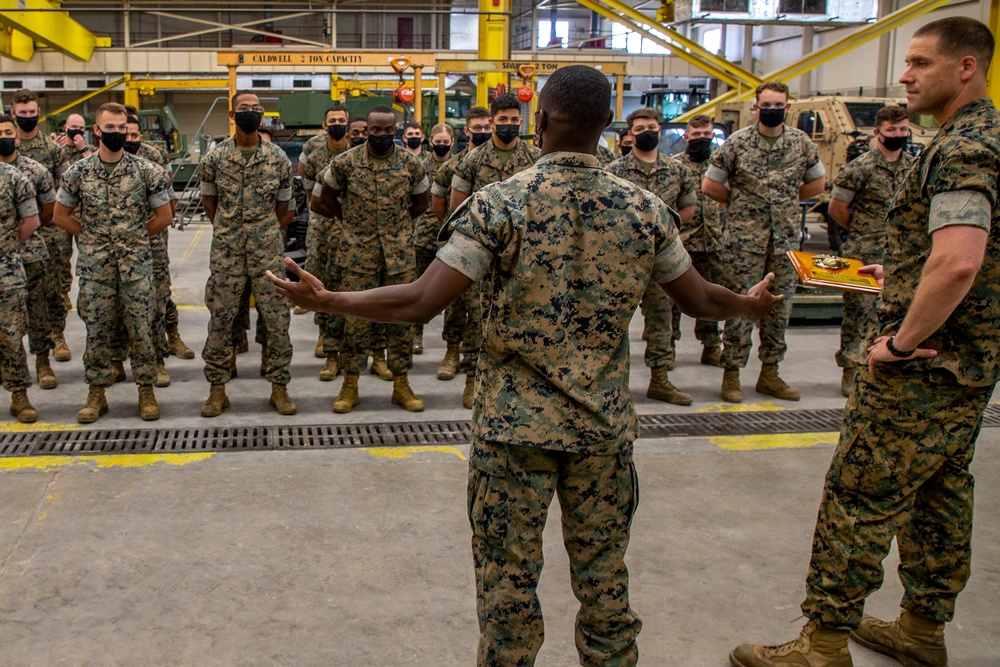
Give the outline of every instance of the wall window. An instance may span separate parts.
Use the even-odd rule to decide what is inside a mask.
[[[539,21],[538,36],[538,48],[547,48],[552,40],[551,36],[552,22],[547,20]],[[563,49],[567,46],[569,35],[569,21],[556,21],[556,26],[555,34]]]
[[[612,28],[611,49],[623,50],[634,54],[665,55],[670,53],[669,51],[657,43],[653,42],[617,23],[613,23]]]

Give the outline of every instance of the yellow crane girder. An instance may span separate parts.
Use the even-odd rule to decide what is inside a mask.
[[[19,61],[26,62],[30,61],[35,52],[34,41],[31,37],[17,30],[7,27],[0,27],[0,54]]]
[[[816,68],[833,60],[847,52],[880,36],[938,7],[946,4],[951,0],[918,0],[918,1],[886,16],[871,24],[865,26],[841,39],[786,66],[765,74],[762,78],[766,80],[790,81]],[[755,92],[751,90],[734,90],[721,95],[706,103],[679,116],[674,121],[685,122],[697,114],[713,115],[715,107],[719,104],[731,101],[748,99]]]
[[[97,44],[97,38],[88,30],[70,17],[67,12],[50,11],[59,8],[58,4],[44,0],[0,0],[0,25],[25,34],[37,42],[41,42],[68,56],[81,61],[89,61]],[[47,11],[30,11],[34,9]]]

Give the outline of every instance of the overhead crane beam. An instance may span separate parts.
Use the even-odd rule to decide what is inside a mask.
[[[78,105],[86,101],[111,90],[116,87],[130,80],[130,75],[126,74],[123,77],[116,80],[99,89],[90,92],[57,109],[46,114],[39,119],[40,123],[50,117],[58,115],[73,108]]]
[[[914,19],[948,3],[951,0],[918,0],[918,1],[886,16],[871,24],[861,28],[843,38],[784,67],[765,74],[762,79],[788,82],[816,68],[833,60],[847,52],[883,35]],[[680,122],[685,122],[697,114],[712,114],[717,105],[730,101],[747,99],[754,91],[730,91],[698,107],[689,111],[673,120]],[[998,0],[991,0],[995,5]]]
[[[754,88],[763,81],[752,72],[710,51],[673,29],[663,25],[620,0],[588,0],[593,3],[605,6],[620,17],[631,19],[631,25],[626,26],[633,29],[637,26],[650,28],[662,38],[667,40],[670,44],[664,44],[659,40],[653,39],[676,56],[704,70],[706,64],[729,74],[739,85],[726,81],[735,88],[740,85]],[[618,17],[593,9],[612,21],[621,22]],[[581,1],[581,5],[587,6]]]
[[[220,32],[227,29],[236,30],[244,30],[250,26],[265,23],[274,23],[313,15],[312,12],[300,12],[292,14],[267,17],[218,28],[219,24],[209,23],[215,27],[138,42],[130,44],[132,48],[141,48],[171,41]],[[149,12],[154,16],[184,20],[191,20],[184,16],[173,13],[159,12]],[[255,31],[261,34],[278,34]],[[284,35],[280,35],[282,39],[290,39]],[[314,46],[317,42],[307,41]]]
[[[57,4],[44,0],[0,0],[0,25],[23,34],[38,42],[41,42],[66,55],[80,61],[89,61],[93,52],[97,45],[97,38],[92,33],[70,17],[67,12],[51,11],[58,8]]]
[[[6,56],[15,60],[26,62],[30,61],[35,52],[34,41],[31,37],[19,31],[6,27],[0,27],[0,55]]]

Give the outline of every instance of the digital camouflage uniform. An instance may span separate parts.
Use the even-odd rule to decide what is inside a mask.
[[[445,202],[446,209],[444,223],[438,223],[435,217],[435,223],[438,227],[437,233],[438,249],[444,244],[443,238],[447,236],[447,232],[441,235],[441,229],[448,220],[452,212],[450,208],[451,184],[455,168],[460,160],[467,154],[469,148],[464,148],[450,158],[438,168],[432,179],[431,190],[432,197],[442,198]],[[470,289],[446,308],[445,312],[442,337],[448,346],[462,345],[466,328],[470,317],[467,308],[467,301],[471,300]]]
[[[59,305],[50,300],[49,311],[53,335],[58,337],[64,334],[67,314],[67,307],[61,295],[70,291],[72,284],[72,270],[73,238],[71,234],[53,224],[43,227],[40,231],[49,255],[49,267],[55,272]],[[82,158],[82,154],[76,152],[74,147],[61,147],[53,140],[39,130],[33,139],[18,139],[18,154],[32,159],[41,164],[48,170],[56,187],[59,186],[61,176],[70,165]]]
[[[620,156],[617,156],[608,149],[600,145],[598,145],[595,152],[595,156],[602,167],[607,167],[616,160]]]
[[[106,387],[112,385],[112,355],[118,324],[123,317],[128,334],[133,376],[137,385],[153,385],[156,371],[156,357],[152,329],[155,295],[151,244],[147,226],[157,208],[168,205],[172,194],[171,184],[162,169],[143,159],[125,153],[109,176],[97,154],[76,163],[65,172],[57,196],[57,202],[71,209],[82,225],[77,239],[78,312],[86,324],[87,338],[84,356],[85,378],[89,386]]]
[[[391,154],[383,158],[371,156],[366,143],[344,153],[333,160],[324,182],[339,192],[343,219],[343,232],[335,255],[342,272],[341,290],[358,291],[386,285],[405,284],[414,281],[416,267],[413,241],[414,223],[409,214],[412,196],[428,192],[429,184],[423,162],[396,145]],[[358,374],[367,366],[368,352],[372,349],[370,335],[372,328],[368,321],[347,317],[345,321],[345,336],[342,348],[341,363],[346,373]],[[394,375],[406,374],[412,367],[412,325],[386,324],[387,365]]]
[[[504,180],[534,165],[539,156],[540,150],[520,138],[505,164],[501,159],[492,139],[478,147],[473,147],[455,166],[451,184],[452,189],[470,196],[486,185]],[[462,295],[463,307],[467,315],[467,323],[464,330],[462,346],[462,357],[459,372],[468,375],[475,374],[477,366],[482,334],[481,285],[475,284]]]
[[[882,563],[895,536],[900,556],[899,575],[905,589],[902,608],[942,623],[952,620],[956,598],[970,576],[974,478],[969,469],[983,414],[1000,374],[1000,207],[1000,115],[987,97],[961,107],[919,156],[889,208],[884,261],[885,283],[876,312],[878,336],[894,335],[911,306],[932,247],[932,233],[944,224],[981,224],[988,232],[985,257],[971,288],[941,328],[918,346],[938,350],[937,357],[878,365],[875,379],[870,375],[860,353],[854,360],[860,364],[844,417],[839,443],[828,471],[815,531],[803,614],[832,628],[857,628],[866,597],[882,585]],[[982,208],[967,207],[965,193],[978,193]],[[930,225],[932,209],[937,213],[938,226]]]
[[[727,185],[730,191],[726,225],[723,236],[724,285],[742,295],[771,271],[776,275],[770,291],[786,298],[758,322],[760,340],[759,357],[764,364],[778,364],[786,353],[785,333],[797,282],[796,274],[785,254],[787,250],[799,248],[802,216],[799,204],[799,190],[802,185],[826,175],[816,146],[803,131],[786,126],[774,145],[770,147],[755,123],[732,134],[724,144],[713,152],[705,178]],[[722,365],[726,370],[736,370],[746,365],[752,345],[753,321],[737,317],[724,323]]]
[[[247,161],[231,136],[211,150],[199,163],[202,196],[217,196],[217,211],[214,219],[209,278],[206,287],[206,304],[210,313],[207,338],[202,354],[205,364],[205,377],[212,384],[226,384],[230,378],[230,360],[233,350],[233,330],[245,285],[249,284],[256,305],[264,320],[270,361],[265,377],[272,384],[286,385],[290,382],[291,343],[289,335],[290,311],[288,301],[273,290],[265,274],[268,269],[276,275],[284,275],[283,255],[284,251],[283,234],[275,210],[277,203],[292,201],[292,170],[290,161],[278,146],[262,140]]]
[[[689,169],[671,157],[658,153],[656,163],[644,163],[634,153],[630,154],[615,161],[607,168],[612,174],[625,179],[654,194],[672,209],[679,210],[696,204],[699,188],[694,176]],[[672,329],[672,302],[661,287],[656,284],[650,284],[641,302],[646,343],[644,360],[648,368],[670,367],[674,364],[675,353]]]
[[[314,275],[329,289],[336,290],[339,283],[339,272],[334,254],[337,241],[342,232],[340,222],[333,218],[329,218],[310,211],[306,237],[307,251],[307,269]],[[303,183],[306,190],[316,196],[314,189],[318,183],[321,187],[320,175],[330,164],[335,157],[345,151],[333,151],[328,148],[326,138],[328,134],[324,134],[309,140],[311,142],[322,137],[322,142],[312,148],[303,159],[300,155],[303,175]],[[323,348],[327,356],[339,354],[344,328],[344,320],[342,316],[316,312],[314,321],[318,325],[323,336]]]
[[[844,256],[862,260],[866,264],[882,264],[886,229],[886,215],[889,205],[902,183],[907,171],[914,161],[914,157],[903,151],[894,168],[877,148],[868,151],[842,167],[834,183],[832,197],[848,204],[851,215],[848,237],[842,251]],[[836,354],[837,365],[842,368],[852,368],[856,366],[850,351],[868,339],[868,328],[875,310],[877,295],[846,291],[843,296],[844,306],[839,350]]]
[[[416,266],[416,277],[419,278],[427,269],[435,258],[436,253],[440,246],[437,239],[440,227],[431,204],[425,212],[414,221],[414,239]],[[423,160],[431,186],[431,191],[433,195],[434,182],[438,171],[448,163],[449,159],[437,160],[432,150],[423,150],[419,158]],[[415,335],[423,336],[423,325],[415,325],[414,330]]]
[[[543,562],[542,535],[551,498],[558,493],[573,590],[581,605],[576,621],[576,643],[582,665],[636,665],[640,621],[629,605],[625,552],[638,499],[638,484],[632,459],[637,420],[629,388],[629,322],[649,281],[668,282],[685,272],[691,263],[678,238],[674,215],[659,199],[602,169],[593,155],[563,152],[542,156],[535,166],[503,182],[483,188],[458,209],[452,219],[453,234],[437,258],[483,287],[484,336],[476,383],[468,492],[480,633],[477,665],[532,665],[543,640],[543,619],[535,591]]]
[[[721,252],[722,224],[719,204],[701,192],[700,185],[709,166],[709,161],[693,162],[685,151],[673,158],[689,169],[696,179],[697,206],[693,217],[688,222],[681,222],[681,239],[692,260],[694,267],[709,282],[718,283],[722,281],[723,269]],[[704,347],[721,347],[721,339],[718,321],[697,320],[695,326],[695,335]],[[675,341],[681,338],[680,324],[681,311],[674,305],[672,309],[672,334]]]
[[[35,231],[23,245],[21,258],[27,282],[27,313],[29,352],[34,355],[47,354],[54,346],[52,338],[54,317],[50,315],[50,308],[57,308],[64,321],[66,311],[57,280],[51,272],[50,257],[41,229]],[[51,172],[39,163],[18,153],[12,165],[27,176],[35,192],[37,208],[40,214],[43,206],[55,202],[56,191]]]
[[[30,181],[20,170],[0,162],[0,371],[4,388],[11,392],[25,390],[32,385],[22,338],[27,334],[27,282],[21,259],[20,227],[22,219],[38,213],[35,193]]]

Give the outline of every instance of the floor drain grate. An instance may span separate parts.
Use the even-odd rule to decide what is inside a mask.
[[[300,426],[271,426],[149,429],[106,429],[40,432],[0,432],[0,457],[55,455],[209,452],[460,445],[471,443],[471,424],[467,421],[441,421]],[[839,431],[843,411],[836,409],[764,411],[722,413],[694,413],[642,415],[638,418],[641,438],[701,437]],[[983,427],[1000,427],[1000,405],[989,405],[983,419]]]

